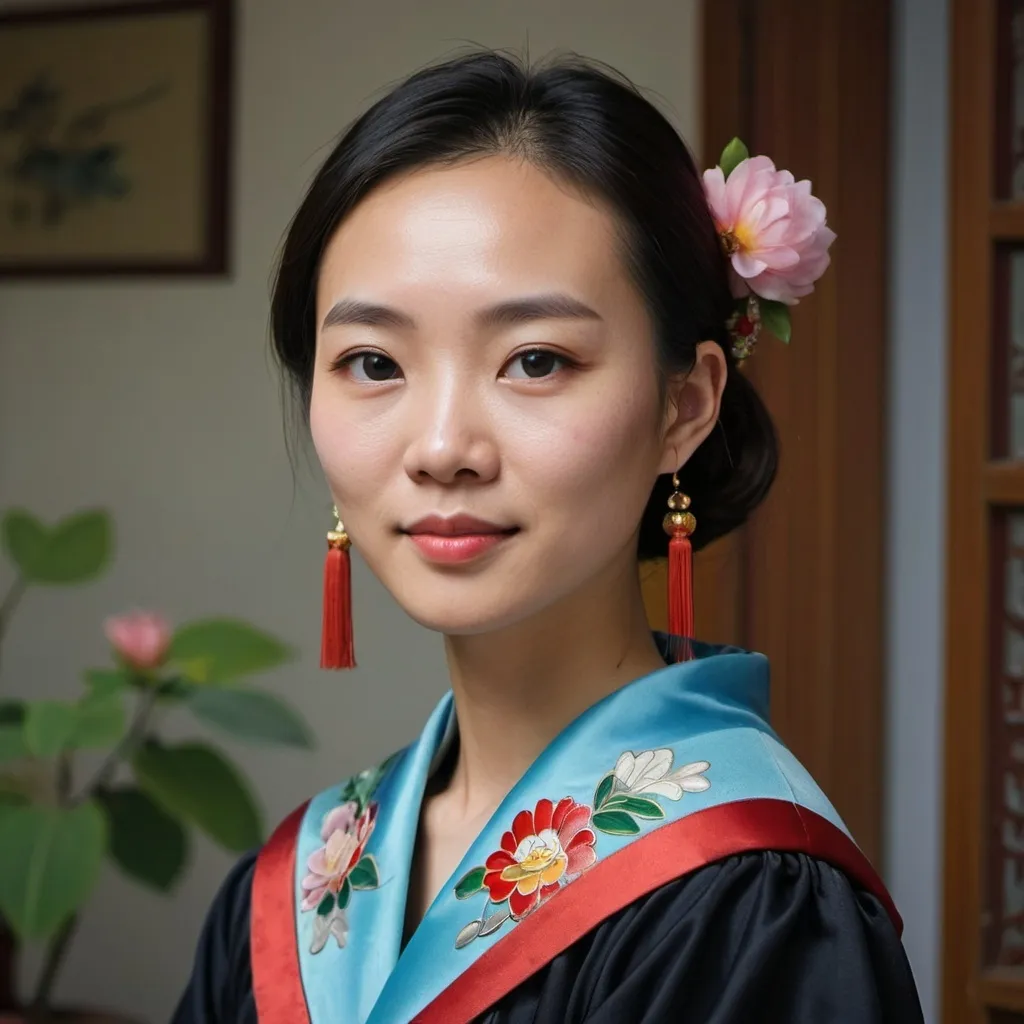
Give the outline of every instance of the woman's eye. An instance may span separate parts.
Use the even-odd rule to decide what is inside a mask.
[[[508,376],[514,379],[537,379],[549,376],[563,366],[568,364],[568,360],[549,350],[539,349],[523,352],[518,355],[508,364],[509,368]],[[522,369],[521,373],[511,372],[518,367]]]
[[[354,380],[364,382],[380,382],[400,378],[400,370],[397,363],[389,357],[379,352],[356,352],[343,357],[334,364],[334,370],[347,370]]]

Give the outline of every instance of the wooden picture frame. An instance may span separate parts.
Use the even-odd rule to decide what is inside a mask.
[[[0,277],[127,275],[222,275],[228,271],[229,181],[232,119],[232,0],[134,0],[130,3],[58,8],[27,8],[0,12]]]

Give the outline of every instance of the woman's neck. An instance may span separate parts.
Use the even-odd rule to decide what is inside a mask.
[[[448,814],[464,821],[485,820],[538,756],[569,723],[590,706],[627,683],[665,666],[650,633],[634,562],[627,577],[604,582],[498,634],[446,637],[446,649],[459,727],[458,750],[450,776],[441,782]]]

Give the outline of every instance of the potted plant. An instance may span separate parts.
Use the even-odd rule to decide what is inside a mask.
[[[205,741],[169,743],[161,739],[159,726],[167,714],[185,710],[207,725],[247,741],[310,747],[312,734],[303,719],[282,700],[245,682],[251,674],[277,666],[291,656],[286,645],[240,620],[221,618],[184,623],[174,630],[158,615],[138,611],[106,620],[114,664],[84,671],[80,696],[70,700],[20,699],[0,692],[0,1021],[112,1021],[117,1018],[52,1008],[53,985],[105,859],[139,882],[163,892],[171,891],[186,866],[191,833],[197,829],[231,852],[242,852],[261,843],[262,827],[258,806],[240,770],[220,751]],[[0,600],[0,646],[19,601],[29,587],[78,584],[98,577],[110,561],[112,528],[108,514],[89,510],[48,526],[26,511],[12,510],[0,519],[2,548],[13,569],[13,580]],[[16,1001],[13,982],[13,959],[20,944],[36,941],[46,942],[46,957],[33,994],[25,1004]],[[92,750],[90,771],[82,770],[79,753]]]

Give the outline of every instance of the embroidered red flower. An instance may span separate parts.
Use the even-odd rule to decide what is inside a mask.
[[[540,799],[533,812],[524,809],[516,815],[511,830],[504,833],[500,849],[487,858],[483,885],[488,889],[491,901],[497,903],[508,900],[511,918],[521,920],[559,888],[564,876],[575,876],[596,862],[595,834],[591,827],[591,808],[565,796],[556,806],[550,799]]]

